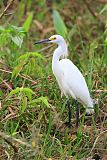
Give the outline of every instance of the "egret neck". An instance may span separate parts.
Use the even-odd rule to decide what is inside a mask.
[[[68,48],[66,43],[64,39],[62,41],[58,43],[58,47],[55,49],[52,60],[52,69],[54,73],[54,75],[58,75],[56,76],[60,75],[61,71],[60,73],[61,69],[59,64],[60,58],[66,58],[68,53]]]

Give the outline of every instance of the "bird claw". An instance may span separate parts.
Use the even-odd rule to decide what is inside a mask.
[[[92,116],[94,113],[94,109],[90,108],[92,109],[89,108],[87,109],[86,110],[86,114],[84,115],[88,116]]]

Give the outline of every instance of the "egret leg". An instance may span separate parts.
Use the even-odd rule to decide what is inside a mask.
[[[79,116],[79,110],[77,101],[75,99],[76,111],[76,128],[78,128]]]
[[[70,129],[71,125],[71,109],[69,100],[67,100],[68,112],[68,126]]]

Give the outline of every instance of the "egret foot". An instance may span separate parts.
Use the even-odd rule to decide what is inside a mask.
[[[88,116],[92,116],[94,113],[94,109],[92,108],[87,108],[86,110],[86,114],[84,115]]]

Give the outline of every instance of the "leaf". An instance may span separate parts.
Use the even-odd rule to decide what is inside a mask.
[[[26,20],[23,25],[24,30],[25,30],[27,33],[29,29],[33,18],[33,12],[31,12],[28,16]]]
[[[29,63],[30,62],[29,59],[33,57],[38,57],[42,59],[45,59],[42,55],[36,52],[28,52],[20,56],[17,60],[18,62],[19,60],[18,64],[14,69],[12,73],[12,78],[15,77],[16,78],[21,71],[24,65]]]
[[[65,39],[67,35],[67,29],[62,18],[61,17],[58,11],[54,10],[53,13],[53,21],[55,29],[57,33],[58,34],[62,35]]]
[[[34,103],[38,104],[36,103],[41,103],[41,102],[45,104],[46,106],[46,107],[50,108],[47,97],[44,97],[42,96],[38,98],[31,101],[31,104],[34,105],[36,104]]]
[[[44,56],[37,52],[29,52],[30,56],[31,58],[31,56],[34,57],[38,57],[42,59],[46,59],[43,57]]]
[[[25,94],[28,98],[30,101],[31,101],[33,93],[34,95],[35,93],[29,88],[21,88],[21,92],[25,93]]]
[[[22,112],[23,113],[27,107],[27,97],[24,96],[22,99],[21,113]]]
[[[34,57],[38,57],[44,59],[44,57],[40,54],[37,52],[26,52],[26,53],[22,55],[17,59],[20,60],[26,59],[27,60],[29,58]]]
[[[22,38],[19,36],[14,36],[16,37],[11,36],[12,41],[13,41],[20,49],[23,42],[23,38]]]
[[[100,12],[99,14],[101,14],[105,11],[107,10],[107,3]]]
[[[18,86],[16,89],[12,90],[9,94],[9,96],[11,96],[15,94],[20,92],[20,88]]]
[[[19,32],[18,33],[18,34],[23,32],[24,33],[23,27],[13,26],[15,25],[10,25],[10,29],[13,31]]]
[[[43,96],[37,99],[40,100],[49,108],[50,108],[49,105],[47,97],[43,97]]]
[[[12,78],[15,77],[16,78],[21,71],[26,62],[25,61],[21,61],[14,69],[12,73]]]
[[[30,88],[26,88],[20,87],[22,88],[17,87],[16,89],[12,90],[9,94],[9,96],[11,96],[20,92],[24,93],[28,98],[30,101],[31,99],[33,94],[35,94]]]

